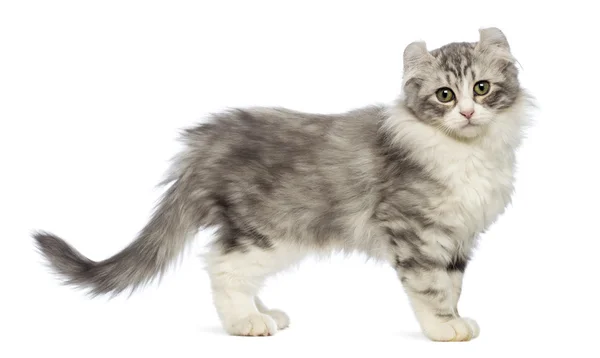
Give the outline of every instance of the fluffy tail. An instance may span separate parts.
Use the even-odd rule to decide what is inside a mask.
[[[33,234],[39,250],[49,262],[51,267],[64,279],[65,283],[89,290],[92,296],[109,293],[116,295],[129,288],[133,290],[162,275],[184,250],[187,243],[197,231],[206,217],[201,203],[194,202],[194,197],[198,198],[182,180],[176,180],[166,192],[147,225],[141,231],[135,241],[120,252],[105,260],[96,262],[85,257],[59,237],[43,232]]]

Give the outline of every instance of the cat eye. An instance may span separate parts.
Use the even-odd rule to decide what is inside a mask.
[[[488,93],[490,89],[490,83],[487,81],[480,81],[476,83],[474,87],[474,93],[477,95],[484,95]]]
[[[439,101],[443,103],[451,102],[454,98],[454,94],[452,90],[448,88],[444,87],[445,88],[441,88],[436,91],[436,96]]]

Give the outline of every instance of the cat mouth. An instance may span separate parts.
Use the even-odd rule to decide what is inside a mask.
[[[471,122],[472,121],[466,121],[468,122],[464,124],[461,128],[476,127],[480,126],[479,124]]]

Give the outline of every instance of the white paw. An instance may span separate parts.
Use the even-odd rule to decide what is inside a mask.
[[[280,330],[284,329],[288,327],[290,323],[290,319],[288,315],[284,312],[279,310],[273,309],[275,310],[269,310],[264,313],[268,314],[275,321],[278,329]]]
[[[471,329],[472,333],[473,333],[472,338],[473,339],[478,337],[480,333],[480,329],[479,326],[475,320],[468,318],[463,318],[461,319],[465,320]]]
[[[468,341],[477,337],[480,331],[478,325],[474,320],[467,318],[456,318],[447,322],[431,324],[424,328],[424,334],[433,341]]]
[[[248,316],[235,322],[227,327],[228,332],[232,335],[243,336],[270,336],[278,332],[277,324],[274,319],[269,315],[260,313],[256,313]]]

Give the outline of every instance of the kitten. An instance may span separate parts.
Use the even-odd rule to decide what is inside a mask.
[[[217,230],[206,259],[215,305],[225,330],[232,335],[256,336],[272,335],[290,324],[286,313],[265,307],[257,295],[266,277],[302,260],[307,254],[337,251],[356,251],[386,262],[396,270],[425,336],[436,341],[466,341],[477,337],[480,329],[474,320],[460,316],[457,310],[464,272],[479,234],[485,231],[502,214],[512,198],[516,150],[520,144],[531,98],[519,84],[518,72],[506,38],[498,28],[482,29],[477,43],[451,43],[429,52],[424,42],[413,42],[404,49],[403,94],[391,106],[370,106],[335,115],[308,114],[281,108],[241,108],[213,115],[209,121],[184,131],[185,150],[176,157],[164,183],[169,185],[158,207],[135,241],[116,255],[99,262],[89,260],[57,236],[42,232],[34,233],[38,248],[67,283],[89,289],[90,295],[118,294],[128,289],[134,290],[162,275],[182,253],[199,229],[213,226]]]

